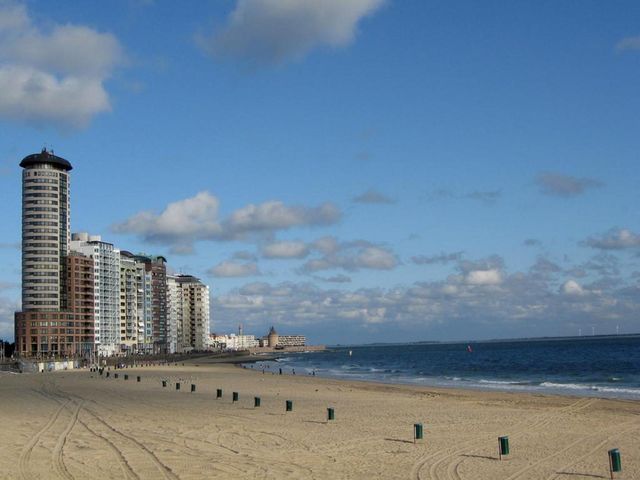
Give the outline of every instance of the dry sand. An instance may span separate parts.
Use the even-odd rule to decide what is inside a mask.
[[[292,479],[391,478],[418,479],[580,479],[609,478],[607,449],[619,447],[624,470],[617,478],[640,479],[640,406],[639,402],[393,386],[285,375],[281,376],[227,365],[203,364],[194,365],[118,370],[120,379],[106,379],[88,371],[14,375],[0,373],[0,478],[13,479],[196,479],[209,478]],[[497,436],[508,434],[512,453],[502,461],[498,461]],[[413,423],[423,422],[426,440],[413,444]],[[326,423],[326,407],[335,407],[336,421]],[[293,400],[293,412],[285,412],[285,400]],[[216,388],[223,388],[223,399],[215,400]],[[253,408],[254,396],[261,396],[261,407]],[[232,391],[239,392],[239,402],[231,403]],[[183,383],[180,391],[175,391],[175,381]],[[168,388],[162,388],[161,379],[168,379]],[[190,392],[191,383],[198,385],[195,394]]]

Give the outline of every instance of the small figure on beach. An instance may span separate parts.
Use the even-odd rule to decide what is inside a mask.
[[[279,368],[279,375],[282,375],[282,368]]]
[[[295,369],[292,369],[292,374],[295,375]]]

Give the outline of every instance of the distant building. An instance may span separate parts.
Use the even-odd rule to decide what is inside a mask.
[[[144,313],[145,299],[145,274],[144,263],[137,261],[134,255],[126,251],[120,251],[120,351],[125,354],[144,351],[145,327],[145,317]]]
[[[280,347],[281,348],[293,346],[306,346],[306,337],[303,335],[279,335],[272,325],[267,335],[263,337],[260,341],[261,346],[272,348]]]
[[[167,353],[167,291],[166,268],[166,259],[162,256],[151,256],[140,254],[135,256],[136,260],[144,265],[144,288],[145,302],[144,306],[145,328],[144,350],[148,353]]]
[[[100,235],[91,235],[84,233],[73,233],[70,245],[70,250],[84,255],[93,259],[94,263],[94,301],[95,341],[99,355],[110,356],[120,352],[120,252],[112,243],[103,242]]]
[[[209,287],[201,282],[198,278],[188,275],[179,275],[175,276],[167,276],[167,290],[168,330],[169,345],[175,337],[175,352],[186,352],[192,350],[205,350],[210,347],[209,334],[210,324]]]

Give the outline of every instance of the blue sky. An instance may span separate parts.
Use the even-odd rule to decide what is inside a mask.
[[[47,146],[72,163],[72,230],[100,234],[123,250],[165,254],[173,271],[196,274],[212,287],[212,329],[227,333],[243,322],[246,331],[261,335],[273,323],[281,333],[306,333],[314,342],[353,343],[376,341],[440,340],[574,334],[640,331],[640,223],[638,213],[640,169],[640,4],[635,1],[457,2],[421,0],[224,0],[183,3],[134,0],[89,3],[0,0],[0,188],[4,208],[0,252],[0,337],[12,337],[13,311],[20,308],[20,159]]]

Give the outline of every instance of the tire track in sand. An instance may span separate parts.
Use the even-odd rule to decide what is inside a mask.
[[[77,422],[79,413],[82,407],[82,402],[79,402],[76,407],[71,419],[64,430],[60,435],[52,452],[52,461],[54,469],[58,474],[61,477],[68,480],[75,480],[68,470],[64,462],[63,452],[67,439]]]
[[[170,480],[179,480],[179,477],[152,452],[152,451],[139,441],[133,437],[117,429],[110,424],[99,415],[90,409],[85,407],[84,410],[96,420],[107,428],[111,432],[123,439],[129,442],[144,453],[153,463],[157,468],[165,479]]]
[[[43,435],[53,426],[58,419],[60,415],[66,408],[70,401],[71,400],[67,400],[54,412],[45,426],[32,437],[22,450],[19,460],[19,469],[20,477],[24,480],[29,480],[32,478],[29,472],[29,463],[31,454]]]

